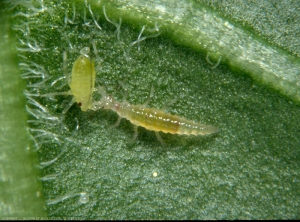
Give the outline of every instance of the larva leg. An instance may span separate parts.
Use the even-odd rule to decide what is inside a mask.
[[[152,84],[150,92],[148,96],[148,97],[143,105],[146,106],[147,106],[151,99],[154,93],[154,88]]]
[[[155,132],[155,134],[157,138],[163,147],[164,145],[165,147],[165,144],[162,138],[159,133],[160,132]]]
[[[177,98],[175,98],[169,102],[162,107],[162,111],[163,110],[172,105],[177,101]]]
[[[131,145],[136,141],[138,134],[138,126],[134,126],[134,133],[133,138],[127,143],[130,145]]]
[[[125,82],[119,81],[118,82],[119,84],[122,88],[124,92],[123,94],[122,92],[123,100],[124,101],[126,101],[126,99],[128,95],[128,91],[124,83]]]
[[[120,122],[122,118],[119,116],[117,122],[114,124],[109,126],[109,128],[113,128],[119,126]]]
[[[106,96],[106,92],[107,90],[102,86],[98,86],[97,90],[98,94],[99,92],[101,96],[104,97]]]

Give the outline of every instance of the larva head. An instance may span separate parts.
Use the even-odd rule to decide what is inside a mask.
[[[104,97],[103,95],[100,101],[97,101],[93,102],[93,108],[92,108],[93,110],[104,109],[113,109],[115,103],[113,97],[110,95],[105,95]]]

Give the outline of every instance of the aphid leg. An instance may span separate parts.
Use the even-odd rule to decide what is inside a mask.
[[[98,66],[97,64],[97,69],[98,69],[102,68],[99,66],[101,66],[100,62],[100,58],[98,53],[96,44],[95,40],[93,40],[91,41],[94,53],[96,57],[97,62]]]
[[[137,138],[138,134],[138,126],[134,126],[134,133],[133,137],[128,143],[128,145],[133,145],[135,142]]]
[[[147,106],[151,99],[154,93],[154,89],[153,85],[151,85],[151,89],[149,94],[144,104],[142,105]]]
[[[155,132],[155,134],[157,138],[163,147],[164,145],[165,147],[165,144],[162,138],[159,133],[160,132]]]
[[[71,76],[72,75],[68,74],[67,67],[67,51],[64,51],[63,54],[63,71],[69,85],[71,82]]]
[[[62,92],[50,93],[38,95],[41,97],[51,97],[59,95],[63,95],[67,96],[68,95],[72,95],[71,91],[66,91],[68,92]]]
[[[65,114],[76,101],[75,102],[74,96],[67,105],[62,112],[62,114]]]

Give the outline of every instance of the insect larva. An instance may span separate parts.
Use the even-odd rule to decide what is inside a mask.
[[[72,95],[73,97],[72,99],[64,109],[62,113],[65,114],[72,105],[77,102],[80,107],[82,111],[87,111],[88,109],[92,109],[92,94],[94,90],[95,78],[95,71],[94,60],[90,60],[88,55],[89,51],[90,51],[88,47],[83,47],[80,52],[81,54],[73,64],[72,72],[70,78],[68,82],[70,90],[66,92],[61,92],[45,94],[40,96],[45,96],[68,95]],[[64,61],[66,61],[66,53],[64,53]],[[66,70],[66,64],[64,64],[64,70]]]
[[[174,134],[197,135],[206,135],[218,132],[218,128],[213,126],[207,125],[202,124],[191,121],[179,116],[170,114],[158,109],[154,108],[148,108],[143,105],[132,105],[126,102],[120,102],[114,101],[113,97],[109,95],[105,95],[104,90],[99,89],[99,91],[102,95],[102,100],[94,103],[94,110],[101,108],[110,109],[116,112],[119,116],[119,118],[116,125],[118,125],[121,119],[124,118],[128,120],[135,125],[135,131],[134,140],[137,136],[137,127],[141,126],[149,130],[155,131],[157,137],[159,141],[163,144],[162,138],[159,136],[158,132],[162,131],[161,132]]]

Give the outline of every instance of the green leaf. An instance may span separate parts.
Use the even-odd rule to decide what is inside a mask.
[[[1,31],[0,38],[0,49],[1,47],[0,58],[1,63],[0,66],[0,215],[2,220],[13,219],[25,219],[31,216],[46,216],[45,205],[41,184],[38,179],[39,173],[37,169],[33,164],[38,162],[36,152],[32,152],[30,139],[27,129],[27,117],[25,109],[25,97],[22,92],[25,85],[23,80],[19,76],[17,52],[15,48],[15,37],[13,31],[11,30],[12,22],[10,18],[10,11],[5,11],[7,5],[2,2],[0,4],[0,27]]]
[[[299,103],[299,48],[292,43],[284,47],[286,39],[279,41],[268,32],[261,23],[254,23],[242,16],[256,17],[247,13],[238,14],[230,3],[216,4],[212,2],[182,1],[140,1],[133,1],[49,2],[15,2],[13,21],[18,39],[17,44],[21,77],[27,81],[25,92],[29,117],[29,131],[38,150],[42,174],[43,187],[50,217],[92,219],[256,219],[284,218],[291,219],[299,217],[299,107],[289,100]],[[61,78],[70,73],[73,65],[83,47],[91,48],[90,56],[95,58],[97,85],[106,86],[107,91],[118,100],[122,100],[123,91],[121,85],[128,89],[127,101],[131,104],[144,104],[153,85],[155,91],[148,107],[160,108],[176,98],[175,103],[165,109],[170,113],[201,123],[217,126],[221,131],[214,135],[203,137],[160,134],[167,145],[163,148],[153,133],[140,127],[136,143],[131,146],[127,145],[133,135],[133,127],[126,119],[116,128],[109,128],[117,119],[117,114],[110,111],[102,110],[82,112],[75,103],[65,115],[61,114],[71,96],[50,96],[50,93],[69,91],[67,78]],[[276,23],[281,31],[285,27],[293,27],[295,33],[299,32],[296,15],[285,22]],[[259,11],[258,6],[252,5],[252,12],[259,12],[259,17],[279,6],[264,4],[265,10]],[[299,7],[297,2],[282,8],[288,13],[290,9]],[[101,99],[95,91],[94,100]],[[250,7],[245,3],[238,7]],[[106,17],[102,11],[105,5]],[[216,65],[221,56],[220,65]]]

